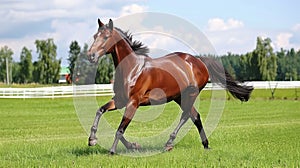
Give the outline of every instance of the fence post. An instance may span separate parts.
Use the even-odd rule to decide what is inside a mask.
[[[52,85],[51,89],[52,93],[52,99],[54,99],[54,90]]]

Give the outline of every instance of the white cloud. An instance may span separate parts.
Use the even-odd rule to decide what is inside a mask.
[[[35,52],[34,40],[39,39],[54,38],[55,42],[58,47],[58,57],[63,57],[64,61],[68,55],[68,48],[72,40],[77,40],[82,45],[90,39],[97,29],[97,17],[106,23],[109,18],[114,18],[139,12],[143,12],[147,10],[147,6],[140,5],[137,0],[108,0],[94,1],[90,3],[83,0],[56,0],[50,1],[22,0],[20,1],[6,1],[1,3],[0,10],[0,47],[6,45],[14,50],[14,59],[18,61],[22,47],[26,46]],[[207,36],[217,50],[219,54],[225,54],[229,51],[236,53],[245,53],[254,49],[256,42],[256,37],[262,35],[266,37],[270,37],[274,43],[275,49],[281,49],[278,47],[283,47],[299,49],[300,26],[300,22],[285,32],[280,32],[272,30],[250,29],[245,26],[243,21],[232,18],[227,19],[217,18],[212,18],[208,20],[204,30]],[[182,48],[178,48],[178,44],[175,39],[151,34],[147,37],[133,36],[145,43],[150,47],[158,49],[175,50],[173,49],[183,50]],[[129,22],[133,24],[128,25],[128,20],[124,19],[118,22],[116,20],[116,26],[120,26],[125,25],[124,30],[129,30],[132,32],[143,29],[138,26],[137,22],[142,22],[143,16],[133,18]],[[48,22],[49,29],[45,30],[45,25],[40,28],[39,23],[44,23]],[[34,21],[35,29],[28,28]],[[159,27],[156,27],[158,32],[162,32]],[[20,33],[15,31],[25,31]],[[22,34],[17,36],[16,34]]]
[[[274,43],[276,48],[290,48],[291,46],[290,42],[290,38],[293,37],[293,34],[289,33],[279,33],[276,37],[276,39]]]
[[[76,40],[74,39],[81,41],[86,39],[94,33],[95,28],[88,26],[90,25],[84,22],[69,22],[58,20],[53,20],[51,26],[55,31],[54,32],[55,37],[54,38],[59,41],[63,41],[68,42],[66,41]],[[96,22],[95,20],[95,24],[96,26]]]
[[[13,22],[35,22],[45,20],[52,18],[62,18],[68,16],[69,14],[66,10],[58,9],[48,9],[50,10],[46,10],[28,11],[24,11],[12,10],[8,11],[7,15],[6,16],[7,20],[9,20]]]
[[[21,51],[23,47],[27,47],[28,49],[32,50],[33,58],[34,59],[36,59],[37,58],[35,44],[35,40],[45,39],[49,38],[53,38],[54,35],[50,33],[40,33],[42,34],[37,34],[33,36],[26,36],[21,38],[15,39],[14,38],[10,39],[2,39],[0,43],[0,47],[5,46],[5,45],[12,49],[14,53],[13,58],[15,61],[19,61]]]
[[[205,32],[205,33],[207,37],[215,48],[217,52],[218,55],[228,54],[226,53],[229,52],[239,54],[243,54],[251,51],[255,48],[256,38],[258,36],[258,32],[255,32],[248,29],[240,29],[242,30],[238,30],[232,31],[234,30],[228,31],[209,31]]]
[[[273,41],[271,44],[274,50],[274,51],[278,51],[282,48],[287,49],[293,48],[296,50],[300,49],[299,39],[300,35],[300,24],[295,25],[285,32],[277,30],[252,29],[245,27],[242,21],[231,19],[225,20],[218,18],[209,19],[207,24],[205,33],[216,49],[220,55],[230,52],[239,54],[243,54],[252,51],[256,46],[256,37],[269,38]]]
[[[34,51],[35,54],[35,49],[34,40],[41,39],[53,38],[58,48],[58,57],[67,60],[69,46],[72,40],[76,40],[83,46],[84,43],[89,41],[97,29],[97,18],[101,18],[104,22],[111,18],[116,18],[122,15],[145,11],[146,7],[136,4],[132,4],[133,0],[106,0],[96,1],[92,3],[88,3],[83,0],[61,0],[45,1],[28,0],[24,1],[6,1],[1,3],[0,10],[0,37],[0,47],[6,45],[14,51],[14,60],[18,61],[20,56],[21,49],[25,46]],[[32,28],[28,25],[34,25],[36,27]]]
[[[83,4],[87,2],[83,0],[54,0],[53,2],[56,7],[61,8],[70,9],[81,6],[81,5],[85,5],[86,4]]]
[[[292,27],[292,30],[298,32],[296,31],[300,31],[300,23],[297,24]]]
[[[129,5],[122,7],[122,9],[120,13],[121,16],[129,15],[131,14],[143,12],[147,9],[145,6],[143,6],[136,4],[132,4],[130,5]]]
[[[240,54],[248,52],[254,49],[255,47],[255,41],[256,37],[263,33],[261,32],[256,32],[248,29],[244,27],[244,23],[242,21],[231,18],[227,20],[224,20],[220,18],[213,18],[208,20],[207,25],[205,31],[205,33],[217,51],[217,54],[220,55],[227,54],[225,53],[230,52]]]
[[[176,46],[176,39],[161,33],[151,32],[145,32],[147,33],[133,34],[134,39],[135,39],[142,42],[150,49],[150,51],[149,55],[152,57],[160,57],[164,55],[173,51],[174,51],[174,47]],[[178,48],[178,45],[177,46]]]
[[[231,18],[226,21],[222,20],[224,19],[218,18],[211,18],[213,19],[209,19],[207,29],[209,31],[224,31],[232,29],[242,28],[244,25],[242,21],[236,20]]]

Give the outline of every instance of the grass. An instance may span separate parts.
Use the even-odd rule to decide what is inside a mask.
[[[142,155],[153,150],[162,150],[164,143],[157,143],[154,148],[141,143],[145,150],[134,152],[127,151],[119,144],[118,149],[119,155],[109,156],[107,149],[99,145],[92,147],[87,147],[87,139],[86,126],[82,127],[78,119],[73,98],[53,99],[0,99],[0,167],[299,167],[300,150],[300,101],[292,99],[293,90],[277,89],[274,100],[269,100],[268,90],[255,90],[250,101],[244,104],[236,100],[226,101],[221,120],[209,139],[212,150],[207,151],[203,149],[196,130],[193,126],[187,134],[179,141],[171,152],[166,152],[146,157],[129,157],[133,155]],[[173,103],[168,103],[163,113],[159,113],[157,117],[150,122],[134,121],[129,126],[125,135],[128,137],[133,136],[146,137],[156,134],[172,123],[179,113],[178,107]],[[203,119],[207,117],[207,111],[210,106],[210,92],[202,92],[199,110]],[[111,112],[104,115],[105,119],[110,123],[113,128],[117,127],[122,116],[121,112]],[[97,103],[104,104],[110,97],[97,97]],[[98,139],[107,142],[110,146],[113,141],[112,137],[104,137]],[[170,132],[157,142],[165,142],[168,138]],[[145,113],[149,107],[144,107],[140,113]],[[94,116],[95,109],[88,115]],[[127,152],[129,152],[129,156],[122,155]],[[81,100],[88,105],[89,101]],[[136,115],[138,119],[143,116]],[[88,125],[93,124],[88,121]]]

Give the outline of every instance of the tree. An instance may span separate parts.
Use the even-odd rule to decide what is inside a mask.
[[[281,50],[276,53],[277,57],[277,75],[276,80],[281,81],[282,81],[286,80],[286,76],[285,78],[286,72],[287,63],[286,60],[286,50],[283,50],[281,47]]]
[[[97,69],[96,77],[95,82],[99,84],[106,84],[111,83],[112,77],[113,79],[114,70],[114,66],[113,61],[111,56],[107,55],[108,56],[103,56],[103,58],[99,60],[98,66]]]
[[[281,49],[278,53],[277,51],[277,66],[278,64],[277,72],[277,76],[276,80],[299,80],[300,78],[300,50],[297,52],[295,52],[294,48],[293,48],[289,50],[285,50]]]
[[[253,51],[241,56],[240,62],[241,66],[241,73],[243,80],[255,80],[259,81],[264,80],[275,80],[277,75],[277,58],[271,46],[271,41],[269,38],[263,39],[260,37],[258,37],[256,47]]]
[[[242,81],[250,81],[261,80],[261,75],[259,71],[259,68],[257,55],[254,55],[253,52],[249,52],[241,56],[240,60],[241,70],[240,77]]]
[[[39,53],[36,71],[37,75],[37,82],[44,84],[48,84],[55,83],[57,82],[59,78],[60,66],[61,60],[57,60],[56,58],[57,54],[56,51],[57,47],[54,43],[53,39],[49,39],[45,40],[36,40],[35,42],[37,50],[38,55]]]
[[[11,49],[6,46],[2,47],[1,46],[0,53],[0,81],[5,82],[9,84],[9,81],[11,81],[12,68],[11,67],[13,66],[10,66],[13,60],[12,58],[13,52]]]
[[[96,63],[90,63],[87,56],[88,45],[86,44],[85,44],[83,49],[78,56],[72,55],[75,57],[74,58],[77,57],[77,59],[73,59],[73,56],[68,59],[74,61],[75,64],[73,64],[74,68],[73,75],[72,74],[73,81],[77,84],[91,84],[98,83],[96,84],[103,83],[111,83],[111,81],[113,77],[114,72],[114,68],[113,61],[111,56],[104,56],[100,59],[99,60],[98,64]],[[76,46],[73,42],[70,47],[70,48]],[[70,51],[76,51],[71,49],[70,49]]]
[[[81,53],[81,49],[77,41],[72,41],[69,48],[69,58],[68,56],[69,65],[68,67],[70,71],[70,76],[72,81],[72,79],[74,70],[76,62],[76,61],[80,55]]]
[[[32,82],[32,74],[33,70],[32,57],[31,51],[25,47],[23,47],[20,57],[20,61],[19,66],[20,64],[20,68],[19,81],[21,83],[28,83]]]
[[[11,73],[12,78],[12,82],[15,83],[21,83],[20,78],[20,74],[21,76],[22,72],[20,69],[20,64],[17,62],[12,62],[12,75]]]
[[[93,84],[95,83],[95,79],[97,67],[97,64],[94,64],[90,63],[87,56],[88,46],[89,45],[85,44],[82,51],[76,61],[73,74],[73,82],[80,85],[83,84]]]
[[[242,80],[242,78],[240,78],[241,74],[239,73],[241,73],[240,56],[241,55],[235,54],[230,53],[232,52],[228,52],[227,55],[225,55],[221,57],[221,61],[225,69],[235,78],[239,80]]]
[[[271,45],[271,39],[269,38],[263,39],[260,37],[258,37],[257,40],[256,48],[253,52],[253,58],[254,56],[257,60],[259,70],[261,78],[260,80],[264,80],[270,81],[275,80],[277,73],[276,75],[277,69],[277,62],[276,56],[273,51],[273,49]]]
[[[296,58],[295,62],[296,60],[295,64],[297,71],[298,77],[297,75],[297,80],[300,80],[300,48],[296,54]]]
[[[296,55],[297,56],[295,51],[293,47],[292,49],[287,52],[286,57],[286,61],[287,63],[286,68],[286,72],[285,76],[287,80],[297,80],[298,77],[297,72],[297,59]]]
[[[33,64],[33,73],[31,74],[33,74],[32,78],[33,82],[38,83],[39,83],[40,78],[40,74],[39,70],[38,61],[34,61]]]

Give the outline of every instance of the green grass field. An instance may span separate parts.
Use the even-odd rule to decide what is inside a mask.
[[[88,147],[87,142],[88,135],[82,127],[76,114],[72,98],[54,99],[0,99],[0,167],[300,167],[300,133],[300,101],[294,99],[294,89],[286,90],[276,90],[275,100],[269,100],[270,94],[268,90],[255,90],[250,101],[245,103],[235,100],[226,101],[222,117],[217,127],[209,138],[211,150],[205,151],[201,145],[200,138],[194,126],[183,139],[178,142],[172,151],[146,157],[135,157],[125,156],[121,154],[112,156],[108,155],[108,150],[100,146]],[[129,126],[125,135],[149,136],[167,125],[174,115],[178,113],[178,107],[173,103],[169,103],[162,114],[156,120],[146,123],[134,121]],[[211,104],[209,100],[210,94],[208,90],[201,94],[200,109],[203,121],[207,115],[207,110]],[[111,112],[103,116],[116,128],[121,120],[121,112]],[[97,97],[98,104],[102,104],[111,99],[108,97]],[[124,146],[120,143],[117,150],[122,153]],[[157,149],[163,150],[164,144],[158,144]],[[149,151],[146,149],[139,152],[143,154]],[[111,145],[114,139],[107,138]],[[133,155],[140,153],[136,151]],[[169,134],[164,138],[168,139]]]

